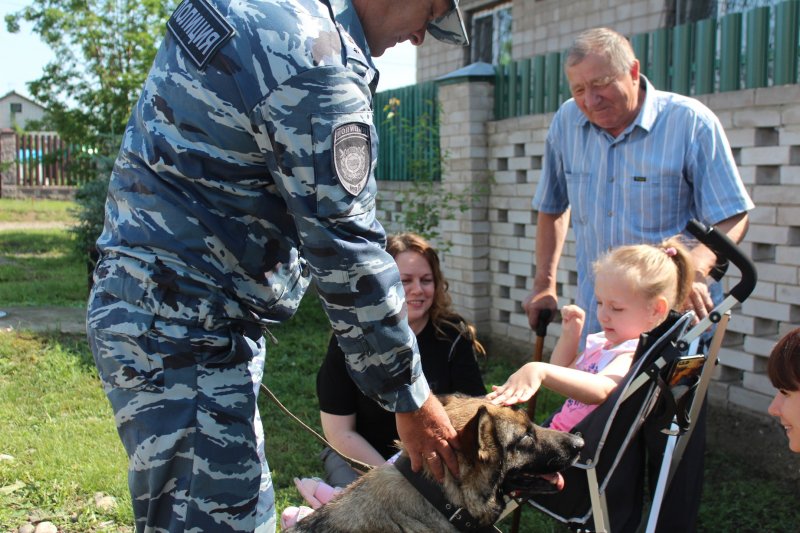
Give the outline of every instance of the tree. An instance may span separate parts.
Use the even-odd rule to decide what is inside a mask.
[[[36,100],[47,108],[43,125],[56,131],[67,144],[83,147],[72,155],[71,173],[89,175],[83,186],[76,192],[77,216],[79,222],[73,230],[76,252],[85,258],[90,272],[96,259],[94,244],[102,229],[103,209],[108,183],[108,176],[126,124],[164,34],[166,21],[178,0],[33,0],[31,5],[4,18],[9,33],[19,32],[21,21],[33,23],[33,30],[54,52],[55,60],[46,66],[40,78],[27,85]]]
[[[166,22],[177,0],[33,0],[31,5],[4,18],[9,33],[19,32],[21,20],[33,23],[33,30],[54,52],[55,60],[46,66],[40,78],[27,84],[32,96],[48,110],[44,121],[67,142],[96,147],[119,145],[108,141],[109,137],[119,139],[156,53],[158,44],[163,36]]]

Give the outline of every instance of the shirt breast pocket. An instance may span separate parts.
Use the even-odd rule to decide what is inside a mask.
[[[584,172],[565,172],[565,177],[569,202],[571,209],[571,217],[573,224],[579,224],[584,225],[589,223],[590,211],[590,206],[597,203],[599,191],[593,190],[592,183],[594,182],[592,174]]]
[[[628,176],[623,181],[624,206],[628,206],[631,227],[645,233],[650,232],[661,233],[671,228],[676,232],[681,230],[686,221],[680,219],[686,212],[683,207],[688,187],[682,187],[683,180],[680,175],[662,175],[638,176]]]
[[[363,111],[355,113],[338,113],[312,115],[312,137],[317,215],[324,218],[336,218],[360,215],[374,209],[377,189],[374,174],[378,145],[377,133],[374,126],[372,112]]]

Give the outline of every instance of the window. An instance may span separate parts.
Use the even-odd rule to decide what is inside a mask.
[[[714,16],[718,3],[714,0],[675,0],[673,7],[674,11],[673,21],[671,25],[679,25],[704,19]]]
[[[512,36],[512,2],[506,2],[487,9],[475,12],[472,17],[472,31],[471,62],[484,62],[492,64],[504,64],[511,61]]]
[[[13,113],[21,113],[22,111],[22,103],[12,103],[14,102],[10,103],[10,112]]]
[[[756,7],[771,6],[784,0],[666,0],[666,7],[668,22],[668,26],[678,25],[710,18],[719,18],[731,13],[744,12]]]
[[[730,13],[741,12],[745,12],[757,7],[773,6],[782,2],[784,0],[723,0],[717,2],[717,16],[720,17]]]

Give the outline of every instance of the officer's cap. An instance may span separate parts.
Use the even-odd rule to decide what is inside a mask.
[[[453,8],[446,14],[439,18],[434,20],[428,24],[428,32],[435,38],[445,43],[466,46],[470,43],[466,31],[461,13],[458,4],[458,0],[453,0]]]

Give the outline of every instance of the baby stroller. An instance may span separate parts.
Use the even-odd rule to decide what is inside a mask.
[[[666,321],[653,330],[641,336],[631,369],[610,397],[571,431],[584,437],[585,446],[577,463],[564,473],[565,487],[560,493],[540,496],[517,503],[530,505],[579,531],[610,532],[608,494],[613,498],[631,490],[623,488],[630,482],[630,471],[637,472],[645,450],[639,437],[643,431],[662,431],[666,436],[661,463],[647,516],[646,532],[655,531],[661,504],[694,429],[693,421],[697,419],[706,397],[706,393],[730,316],[730,309],[750,295],[756,284],[755,266],[726,235],[692,220],[686,230],[714,252],[718,260],[712,276],[720,281],[730,261],[741,271],[741,280],[707,317],[692,328],[693,312],[684,314],[672,313]],[[717,327],[706,353],[697,353],[697,340],[714,323]]]

